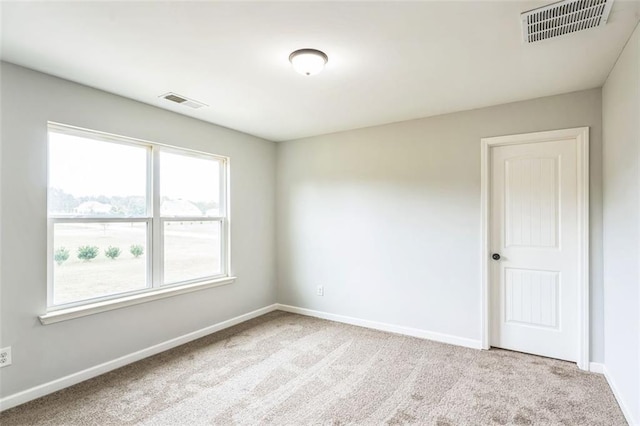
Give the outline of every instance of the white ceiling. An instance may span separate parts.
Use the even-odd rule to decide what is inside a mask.
[[[521,43],[520,12],[551,3],[547,1],[509,1],[425,2],[178,2],[3,2],[1,59],[271,140],[280,141],[562,93],[601,86],[640,17],[639,1],[615,0],[608,25],[531,45]],[[291,51],[308,47],[324,50],[330,58],[324,73],[307,78],[293,72],[287,59]],[[157,97],[171,91],[205,103],[210,106],[194,111]]]

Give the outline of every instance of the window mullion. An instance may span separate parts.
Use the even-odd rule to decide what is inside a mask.
[[[231,260],[230,225],[229,219],[230,215],[229,172],[229,160],[226,159],[221,162],[220,173],[219,199],[223,209],[218,213],[222,216],[221,225],[221,241],[220,254],[224,272],[227,276],[231,274]]]
[[[47,309],[53,305],[54,295],[54,279],[53,275],[54,249],[54,240],[53,236],[54,230],[54,221],[49,218],[47,222],[48,229],[47,236]]]
[[[150,171],[152,202],[152,228],[151,237],[152,257],[151,261],[152,267],[152,287],[157,288],[161,286],[163,280],[162,276],[163,270],[163,244],[162,225],[160,217],[160,206],[161,202],[160,197],[160,161],[159,150],[151,148],[152,166]]]

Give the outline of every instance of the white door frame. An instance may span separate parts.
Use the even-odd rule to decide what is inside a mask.
[[[483,349],[490,349],[490,280],[491,250],[490,232],[491,208],[490,192],[491,188],[491,148],[499,146],[535,143],[553,141],[564,139],[575,139],[577,143],[578,221],[578,242],[580,249],[578,278],[579,350],[577,361],[578,368],[589,371],[590,351],[589,276],[589,127],[577,128],[486,138],[481,138],[481,224],[482,230],[481,245],[481,263],[482,267],[481,284],[481,341]]]

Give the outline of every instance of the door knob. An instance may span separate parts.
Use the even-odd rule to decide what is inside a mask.
[[[498,260],[502,259],[501,258],[500,254],[496,253],[495,252],[492,256],[492,259],[497,261]]]

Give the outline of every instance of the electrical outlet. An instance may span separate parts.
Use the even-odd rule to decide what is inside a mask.
[[[318,285],[316,291],[316,295],[319,296],[324,296],[324,287],[322,285]]]
[[[7,348],[0,349],[0,367],[3,367],[11,365],[12,361],[11,351],[11,347],[7,347]]]

